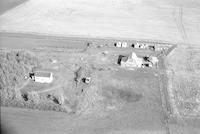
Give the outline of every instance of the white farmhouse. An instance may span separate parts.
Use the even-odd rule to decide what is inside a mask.
[[[51,83],[53,80],[53,73],[49,72],[35,72],[33,78],[35,82],[46,83]]]

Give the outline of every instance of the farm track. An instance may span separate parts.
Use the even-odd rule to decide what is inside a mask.
[[[61,86],[57,85],[55,86],[53,86],[44,90],[39,91],[35,91],[38,93],[42,93],[49,92],[55,90]]]
[[[167,55],[177,47],[175,44],[174,46],[173,46],[163,53],[161,57],[160,58],[159,71],[160,69],[159,78],[159,83],[161,99],[162,107],[163,111],[166,116],[165,115],[165,120],[166,134],[170,134],[169,122],[170,116],[172,112],[170,104],[170,98],[168,92],[168,80],[166,70],[165,59]]]
[[[174,20],[177,26],[177,30],[178,30],[183,40],[183,43],[187,43],[188,44],[189,43],[188,40],[187,32],[186,32],[183,22],[183,9],[182,5],[180,5],[177,7],[175,6],[174,11],[172,15],[174,18]],[[176,5],[175,1],[173,0],[171,1],[175,4],[174,5]]]

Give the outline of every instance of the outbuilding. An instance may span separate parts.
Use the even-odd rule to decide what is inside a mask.
[[[144,49],[148,47],[148,44],[147,43],[137,42],[134,44],[132,44],[132,47],[135,48],[139,48]]]
[[[128,46],[127,42],[119,42],[115,43],[115,46],[118,47],[124,48],[128,47]]]
[[[134,48],[140,48],[140,44],[137,42],[131,46]]]
[[[128,47],[128,46],[127,42],[122,42],[121,47],[124,48]]]
[[[157,68],[158,61],[159,61],[157,57],[153,56],[147,57],[149,56],[145,56],[144,58],[143,56],[143,62],[142,66],[145,67],[151,67],[156,66]]]
[[[115,44],[116,47],[121,47],[122,46],[122,42],[118,42],[116,43]]]

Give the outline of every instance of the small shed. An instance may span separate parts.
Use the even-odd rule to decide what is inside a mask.
[[[145,67],[153,67],[153,64],[152,63],[147,61],[143,61],[142,65],[143,69]]]
[[[57,59],[50,59],[51,63],[53,64],[57,63]]]
[[[122,47],[122,42],[119,42],[115,43],[115,46],[118,47]]]
[[[137,41],[134,45],[134,48],[140,48],[140,45]]]
[[[128,46],[127,42],[122,42],[121,47],[124,48],[128,47]]]
[[[141,43],[139,47],[140,48],[144,49],[145,47],[146,49],[146,44],[145,43]]]

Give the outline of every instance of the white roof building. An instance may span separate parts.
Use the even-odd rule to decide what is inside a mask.
[[[35,82],[46,83],[51,83],[53,80],[53,73],[49,72],[51,73],[47,72],[36,72],[35,71],[34,76],[33,78]]]

